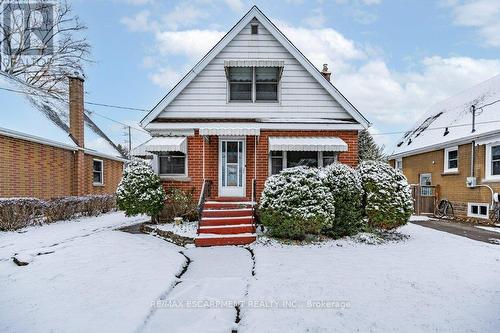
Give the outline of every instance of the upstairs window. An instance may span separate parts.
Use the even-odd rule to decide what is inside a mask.
[[[444,171],[445,173],[450,172],[458,172],[458,147],[452,147],[444,150]]]
[[[255,68],[256,76],[256,101],[278,101],[278,83],[279,67],[261,67],[259,68]]]
[[[281,67],[227,67],[228,82],[229,90],[228,94],[229,96],[228,100],[236,102],[278,102],[278,89]]]
[[[187,165],[187,161],[185,153],[180,152],[163,152],[158,156],[159,162],[159,174],[167,176],[186,176]]]
[[[249,67],[230,67],[229,70],[230,97],[230,101],[252,101],[253,70],[253,68]]]
[[[93,185],[102,185],[104,184],[103,177],[103,160],[95,159],[93,161]]]

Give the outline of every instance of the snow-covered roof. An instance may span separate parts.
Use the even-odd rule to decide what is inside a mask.
[[[26,139],[36,139],[41,142],[68,148],[77,146],[69,134],[69,105],[67,101],[57,98],[7,75],[0,73],[0,129],[4,135],[14,135],[19,138],[23,133]],[[91,153],[117,158],[122,158],[121,153],[115,148],[114,144],[86,113],[84,119],[85,123],[84,132],[85,150]]]
[[[500,74],[490,79],[470,88],[431,107],[410,131],[406,132],[397,144],[391,157],[396,158],[464,143],[500,134]],[[472,122],[473,118],[472,105],[476,108],[475,131],[472,133]]]

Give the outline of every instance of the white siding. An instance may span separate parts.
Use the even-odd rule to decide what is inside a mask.
[[[163,118],[251,118],[258,117],[289,118],[323,118],[351,120],[352,116],[345,111],[339,104],[302,66],[263,26],[259,24],[259,34],[251,36],[249,24],[216,56],[166,108],[158,117]],[[280,103],[263,103],[227,102],[227,83],[224,68],[224,61],[232,59],[273,59],[284,60],[285,64],[280,84]]]

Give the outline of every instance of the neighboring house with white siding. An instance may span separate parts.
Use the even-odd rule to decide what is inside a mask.
[[[140,147],[141,153],[153,155],[153,164],[165,185],[186,189],[193,188],[201,204],[207,197],[212,200],[223,201],[234,200],[251,203],[257,201],[268,176],[285,168],[299,165],[324,166],[337,160],[355,167],[358,161],[358,131],[368,127],[370,122],[332,85],[326,64],[320,72],[255,5],[184,77],[152,110],[140,123],[154,138]]]

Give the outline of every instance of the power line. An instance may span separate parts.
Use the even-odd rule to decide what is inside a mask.
[[[89,101],[84,101],[85,105],[86,104],[103,107],[132,111],[149,112],[149,110],[139,108],[122,106],[95,102]],[[27,95],[40,96],[39,94],[23,91],[9,88],[1,87],[0,88],[2,90],[23,94]],[[45,95],[42,97],[46,97],[60,100],[61,98],[54,96],[49,95]]]

